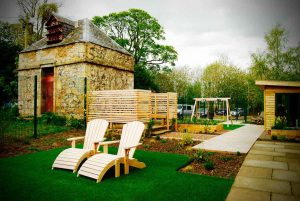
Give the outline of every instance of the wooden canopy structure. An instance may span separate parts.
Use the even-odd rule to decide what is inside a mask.
[[[194,98],[195,101],[192,114],[191,116],[191,120],[195,115],[196,113],[197,115],[197,107],[198,103],[200,107],[200,102],[211,102],[222,101],[226,103],[226,121],[229,121],[229,115],[230,111],[229,102],[230,98],[226,97],[224,98]]]

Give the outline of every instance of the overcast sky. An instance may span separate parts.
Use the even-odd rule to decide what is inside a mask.
[[[271,28],[277,24],[281,24],[288,30],[289,42],[289,46],[295,46],[300,40],[300,0],[55,0],[63,5],[59,10],[59,14],[74,20],[85,18],[91,18],[96,15],[102,16],[114,12],[124,11],[130,8],[138,8],[147,11],[151,16],[155,17],[164,28],[166,35],[166,44],[174,46],[178,53],[178,61],[175,63],[179,66],[187,65],[191,67],[199,66],[203,67],[221,57],[228,57],[231,62],[236,65],[245,68],[251,64],[250,53],[265,49],[264,36]],[[1,4],[0,9],[0,19],[11,22],[17,20],[18,14],[18,9],[16,5],[16,0],[0,0]]]

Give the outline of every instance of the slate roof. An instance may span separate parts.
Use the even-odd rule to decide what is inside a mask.
[[[39,50],[51,47],[55,47],[74,43],[81,42],[90,42],[101,46],[107,48],[123,53],[128,55],[132,55],[131,54],[109,37],[100,29],[94,25],[89,19],[78,20],[78,27],[75,27],[74,30],[69,33],[61,42],[53,44],[47,44],[47,37],[45,37],[29,46],[29,47],[25,48],[22,52],[27,52]],[[76,24],[75,22],[57,15],[55,15],[55,17],[65,23],[72,24]]]

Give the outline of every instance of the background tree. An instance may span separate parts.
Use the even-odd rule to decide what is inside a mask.
[[[300,58],[300,43],[295,47],[286,47],[288,41],[287,32],[281,25],[276,25],[270,32],[265,35],[265,41],[267,46],[266,50],[262,52],[258,52],[251,55],[252,59],[252,64],[250,69],[253,76],[257,79],[268,80],[266,79],[275,80],[300,80],[300,72],[299,68]]]
[[[18,56],[18,52],[22,49],[21,48],[16,42],[15,36],[14,33],[14,29],[10,24],[0,21],[0,48],[1,52],[0,57],[0,93],[1,91],[0,100],[0,105],[2,105],[6,102],[12,101],[16,101],[17,97],[17,80],[16,65]]]
[[[174,62],[177,58],[177,53],[172,46],[159,44],[159,42],[165,40],[163,27],[159,24],[157,20],[144,11],[139,9],[130,9],[127,11],[112,13],[102,17],[98,16],[93,17],[93,23],[99,27],[119,44],[132,54],[135,60],[135,88],[151,89],[155,83],[149,83],[149,78],[139,77],[142,75],[148,75],[146,76],[154,75],[162,70],[168,70],[170,67],[175,65]]]
[[[53,13],[57,13],[59,5],[56,3],[48,3],[48,0],[18,0],[17,3],[20,9],[21,13],[20,17],[20,21],[24,28],[24,46],[25,48],[30,44],[42,38],[44,27],[44,25],[47,20]]]

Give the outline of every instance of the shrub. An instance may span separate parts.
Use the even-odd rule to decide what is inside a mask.
[[[221,156],[220,159],[221,160],[226,162],[232,160],[233,158],[234,157],[226,156]]]
[[[197,162],[204,162],[208,161],[208,156],[207,152],[204,151],[200,149],[198,151],[191,156],[191,159]]]
[[[242,156],[241,155],[240,151],[237,151],[236,155],[238,156]]]
[[[181,142],[184,146],[193,144],[193,139],[191,134],[184,134],[181,140]]]
[[[143,147],[147,149],[151,147],[150,146],[149,144],[143,144]]]
[[[154,119],[150,119],[150,120],[147,126],[147,136],[150,137],[152,133],[153,127],[155,123],[155,120]]]
[[[120,132],[118,130],[114,129],[109,129],[106,133],[105,137],[110,140],[119,140],[120,138]]]
[[[273,140],[277,140],[278,139],[276,135],[272,135],[271,138]]]
[[[286,141],[287,139],[287,137],[285,136],[278,136],[278,140]]]
[[[84,119],[76,119],[73,117],[72,117],[68,120],[67,121],[67,126],[69,126],[73,128],[79,129],[83,129],[85,127],[84,123]]]
[[[66,117],[64,116],[58,115],[54,113],[50,112],[45,112],[47,113],[42,114],[41,118],[40,118],[42,123],[45,124],[49,125],[50,124],[63,126],[66,125]]]
[[[213,170],[214,168],[214,163],[212,161],[208,161],[204,163],[204,168],[207,170]]]
[[[287,121],[285,116],[279,116],[277,117],[276,117],[274,126],[271,128],[278,129],[284,129],[287,125]]]
[[[160,140],[161,143],[166,143],[168,141],[165,139]]]
[[[160,135],[156,135],[155,138],[156,140],[160,140],[160,138],[161,140]]]

